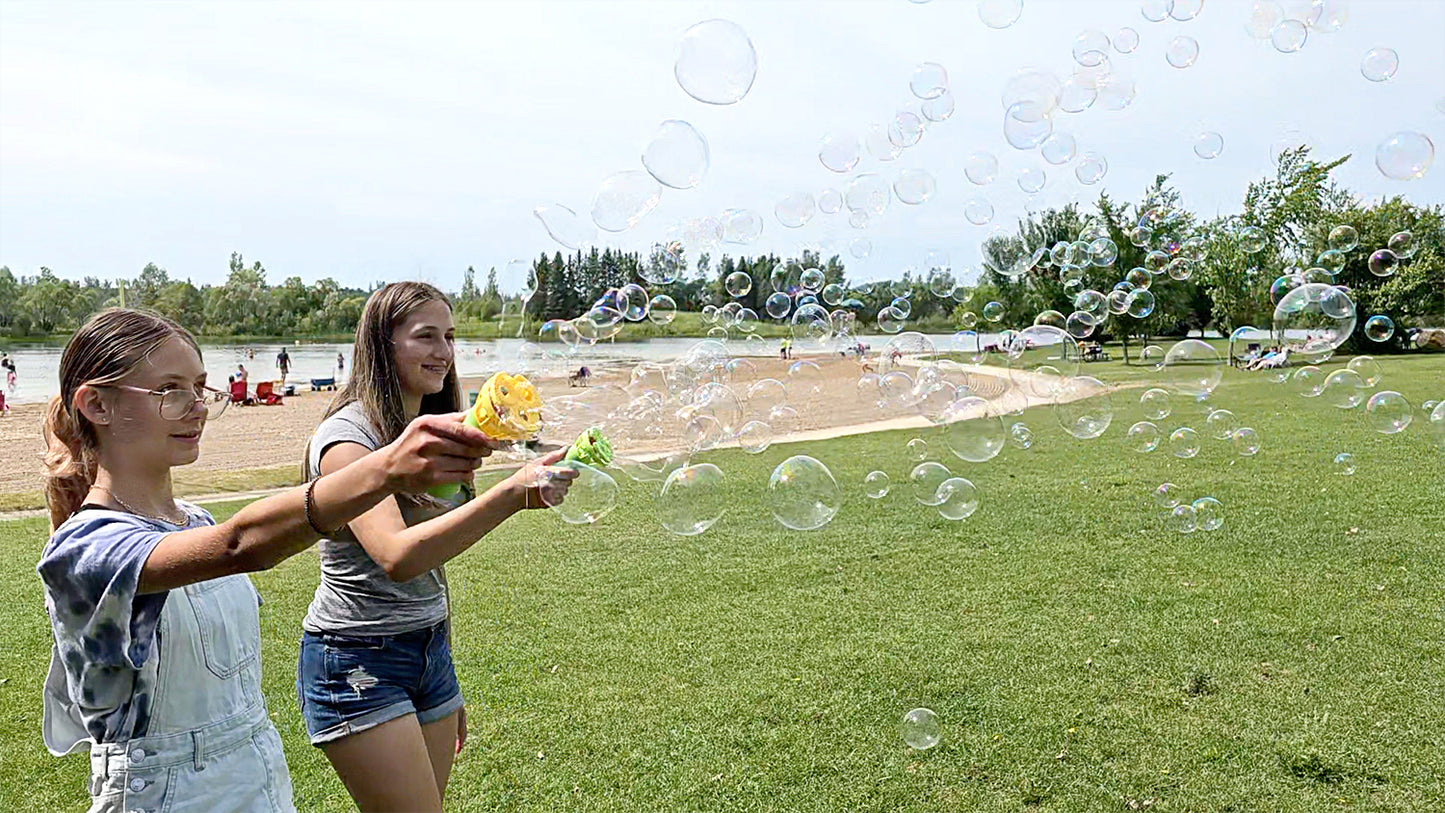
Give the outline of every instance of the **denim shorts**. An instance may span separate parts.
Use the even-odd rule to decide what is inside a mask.
[[[448,717],[462,707],[464,701],[456,677],[447,634],[447,621],[428,628],[394,635],[366,636],[303,632],[298,663],[297,688],[298,699],[312,745],[320,745],[413,713],[423,725]]]

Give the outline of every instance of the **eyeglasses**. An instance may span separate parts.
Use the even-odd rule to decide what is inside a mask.
[[[182,389],[152,390],[126,385],[111,384],[109,385],[94,385],[126,390],[159,397],[159,414],[164,419],[174,421],[184,420],[191,414],[197,403],[204,405],[207,420],[217,418],[224,412],[231,399],[228,393],[205,386],[192,390]]]

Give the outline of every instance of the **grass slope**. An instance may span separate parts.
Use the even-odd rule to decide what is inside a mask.
[[[1103,438],[1083,443],[1063,434],[1045,410],[1028,413],[1037,444],[978,465],[961,464],[930,435],[931,455],[977,482],[984,502],[966,522],[949,522],[913,501],[905,481],[904,432],[711,456],[728,474],[734,509],[702,537],[678,538],[657,528],[649,489],[624,481],[624,504],[594,528],[569,529],[541,511],[517,518],[448,567],[455,600],[456,660],[469,703],[472,737],[452,777],[450,810],[1046,811],[1424,811],[1445,809],[1445,717],[1440,698],[1442,651],[1441,583],[1445,583],[1445,461],[1422,420],[1397,437],[1374,434],[1357,411],[1343,413],[1255,376],[1232,372],[1215,399],[1262,433],[1264,449],[1250,459],[1211,439],[1193,461],[1125,451],[1122,430],[1140,417],[1134,391],[1117,396],[1115,423]],[[0,809],[81,810],[87,760],[49,758],[40,743],[38,698],[50,640],[33,563],[45,537],[42,519],[0,523],[0,562],[12,576],[0,586],[6,642],[0,673]],[[317,576],[314,556],[304,554],[254,579],[264,596],[265,689],[286,745],[301,810],[349,810],[345,792],[319,752],[306,745],[293,691],[296,637]],[[771,467],[795,452],[828,462],[847,497],[837,518],[821,532],[786,532],[770,518],[760,492]],[[1214,533],[1171,534],[1142,498],[1165,480],[1224,501],[1227,524]],[[1416,403],[1445,394],[1445,358],[1383,360],[1384,382]],[[945,739],[931,752],[910,751],[896,731],[902,713],[920,704],[938,711]],[[879,503],[861,497],[862,476],[875,467],[891,474],[895,491]],[[1352,450],[1360,465],[1352,478],[1331,474],[1330,458]],[[1196,407],[1177,403],[1173,424],[1203,420]]]

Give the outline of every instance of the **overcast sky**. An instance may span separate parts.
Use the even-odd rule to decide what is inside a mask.
[[[531,213],[536,204],[563,203],[586,215],[599,182],[615,171],[640,168],[640,150],[661,120],[691,121],[709,140],[712,166],[698,189],[669,191],[642,224],[610,241],[639,249],[682,220],[743,206],[764,214],[764,236],[752,247],[727,246],[729,253],[792,252],[802,245],[842,246],[864,233],[875,248],[850,277],[893,276],[934,248],[950,252],[955,265],[976,263],[978,244],[993,226],[1011,227],[1026,204],[1014,175],[1027,165],[1045,168],[1050,180],[1035,206],[1096,197],[1101,189],[1132,200],[1157,172],[1172,172],[1189,205],[1206,215],[1238,211],[1245,185],[1270,169],[1269,145],[1290,128],[1306,133],[1325,158],[1354,153],[1336,178],[1365,197],[1402,194],[1419,203],[1445,202],[1445,166],[1409,183],[1384,179],[1374,166],[1375,146],[1395,130],[1420,131],[1445,149],[1445,1],[1349,0],[1347,22],[1338,33],[1311,32],[1303,51],[1286,55],[1247,35],[1248,1],[1207,0],[1195,21],[1148,22],[1137,0],[1025,0],[1021,19],[1003,31],[983,26],[974,0],[655,2],[18,3],[0,0],[0,263],[26,275],[45,265],[65,276],[133,276],[149,261],[198,283],[223,281],[232,250],[265,264],[270,279],[334,277],[348,284],[419,277],[455,290],[467,265],[483,269],[558,248]],[[926,60],[946,66],[958,110],[890,165],[865,158],[858,170],[928,169],[937,179],[937,196],[918,208],[897,203],[863,233],[850,229],[843,215],[820,216],[804,230],[784,230],[772,214],[783,195],[845,185],[816,159],[821,136],[889,122],[897,111],[919,104],[907,87],[914,66]],[[1140,44],[1132,55],[1110,52],[1112,68],[1134,76],[1138,94],[1128,110],[1056,114],[1054,125],[1108,159],[1108,175],[1095,187],[1081,187],[1072,170],[1009,147],[1002,135],[1001,87],[1021,68],[1073,72],[1072,42],[1086,28],[1112,34],[1125,25],[1138,31]],[[678,37],[691,23],[728,18],[749,32],[760,63],[752,92],[738,104],[712,107],[685,96],[672,75]],[[979,188],[963,179],[964,158],[975,150],[991,150],[1002,163],[998,181]],[[1360,60],[1377,45],[1399,52],[1399,73],[1382,84],[1361,77]],[[1165,47],[1178,34],[1199,41],[1196,64],[1182,71],[1166,64]],[[1194,157],[1192,140],[1205,129],[1224,135],[1224,153],[1210,162]],[[965,199],[987,197],[997,214],[981,228],[963,218]]]

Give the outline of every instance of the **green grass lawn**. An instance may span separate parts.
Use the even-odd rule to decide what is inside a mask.
[[[456,661],[469,702],[472,736],[453,775],[449,809],[555,811],[1325,811],[1433,811],[1445,809],[1442,588],[1445,583],[1445,461],[1417,405],[1445,395],[1445,356],[1383,360],[1383,387],[1402,391],[1417,407],[1415,425],[1395,437],[1371,432],[1359,410],[1342,412],[1255,375],[1231,371],[1214,399],[1261,433],[1264,449],[1247,459],[1212,438],[1192,461],[1125,450],[1123,430],[1141,417],[1134,390],[1116,395],[1114,425],[1097,441],[1065,436],[1046,409],[1026,414],[1037,443],[982,464],[962,464],[929,434],[930,455],[980,486],[982,505],[967,521],[950,522],[911,499],[902,446],[917,433],[896,432],[708,456],[728,473],[734,508],[709,533],[688,539],[669,535],[656,525],[652,490],[625,480],[623,504],[594,528],[569,528],[541,511],[513,520],[448,567],[455,600]],[[39,694],[50,640],[33,565],[46,533],[43,519],[0,523],[0,561],[11,575],[0,587],[6,642],[0,682],[0,810],[82,810],[86,759],[51,759],[41,746]],[[301,810],[348,810],[349,799],[319,752],[307,746],[293,691],[296,638],[317,574],[308,553],[254,579],[262,592],[267,696],[285,742]],[[830,465],[846,497],[837,518],[817,533],[787,532],[767,514],[759,495],[772,466],[794,453],[808,453]],[[1224,501],[1227,523],[1213,533],[1170,533],[1143,498],[1163,480]],[[944,741],[927,753],[910,750],[897,733],[902,713],[919,705],[939,713]],[[878,503],[862,497],[861,478],[875,467],[892,475],[894,492]],[[1185,422],[1203,430],[1199,407],[1178,403],[1166,429]],[[1360,466],[1351,478],[1332,474],[1330,460],[1350,450]]]

